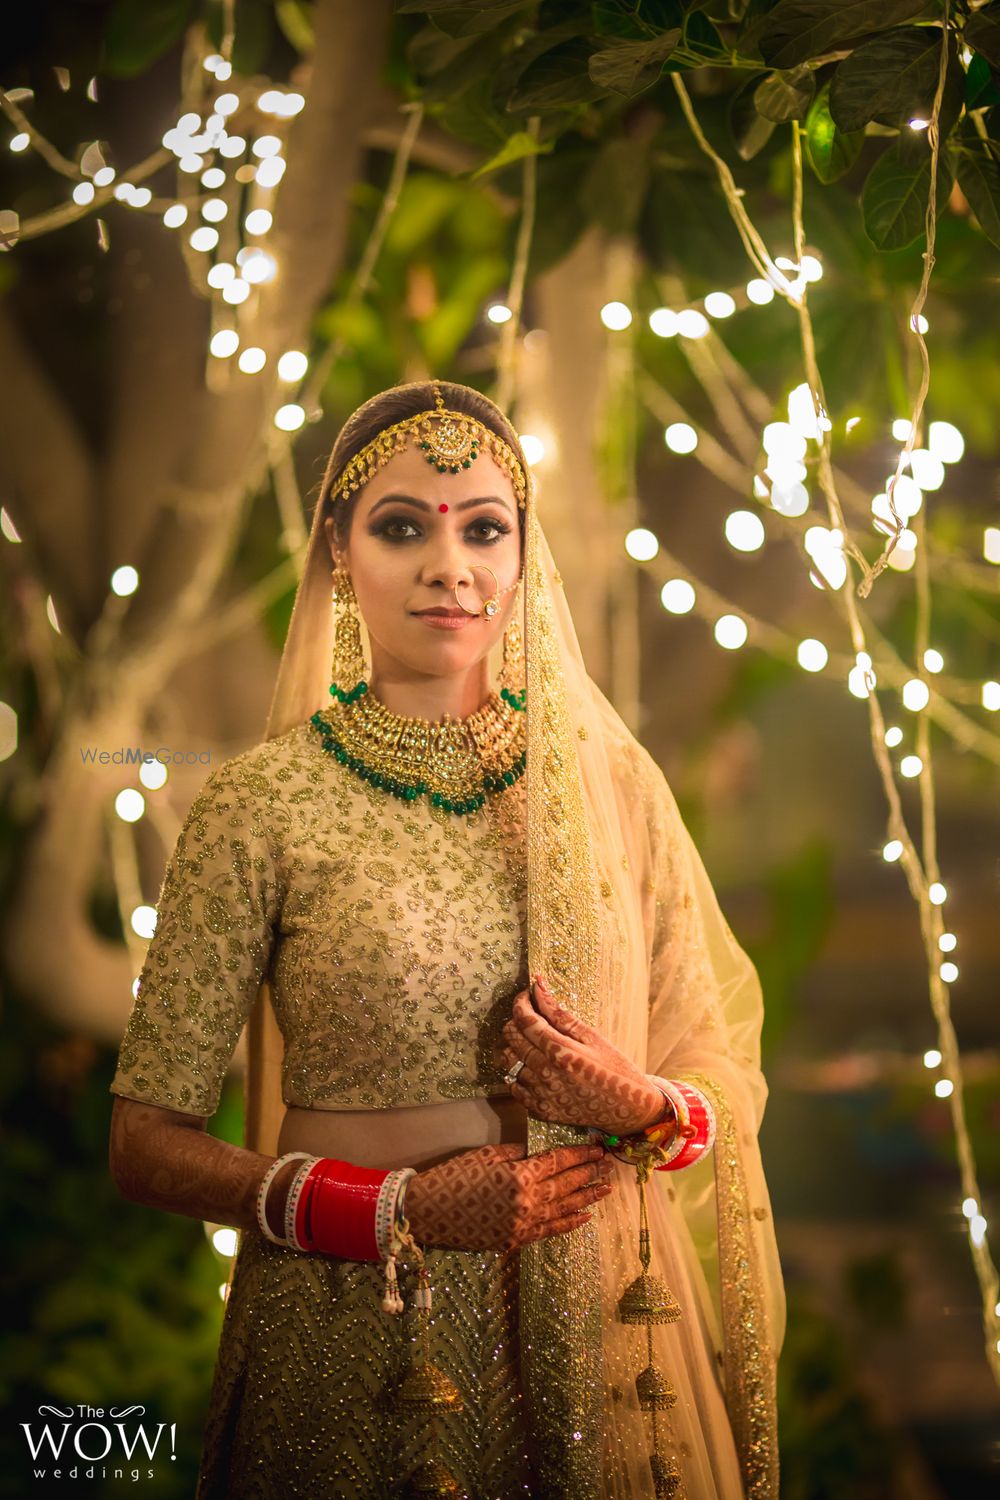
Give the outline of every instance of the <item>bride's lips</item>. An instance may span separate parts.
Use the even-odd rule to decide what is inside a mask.
[[[438,613],[426,612],[415,612],[414,617],[424,623],[436,628],[448,630],[460,630],[479,617],[464,613],[456,616]]]
[[[465,610],[450,610],[446,611],[439,609],[414,609],[414,619],[422,619],[425,625],[436,625],[437,630],[462,630],[463,625],[468,625],[473,620],[481,617],[477,615],[471,615]]]

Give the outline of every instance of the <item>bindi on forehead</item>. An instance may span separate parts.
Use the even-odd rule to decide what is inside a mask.
[[[445,503],[441,503],[438,507],[439,513],[447,513],[450,507]]]

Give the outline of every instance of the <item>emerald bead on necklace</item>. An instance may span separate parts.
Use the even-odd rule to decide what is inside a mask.
[[[360,778],[408,803],[425,794],[433,805],[460,815],[469,815],[484,805],[487,797],[502,793],[524,774],[526,763],[523,693],[492,692],[484,705],[468,718],[454,719],[447,714],[438,722],[396,714],[370,692],[362,680],[349,693],[332,684],[330,689],[334,702],[326,712],[318,711],[309,720],[320,736],[321,747]]]

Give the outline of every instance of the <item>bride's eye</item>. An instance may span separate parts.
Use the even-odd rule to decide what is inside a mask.
[[[393,533],[390,528],[410,526],[413,530],[413,523],[402,517],[388,519],[372,528],[372,534],[386,537],[387,540],[393,541],[406,540],[407,538]]]
[[[509,533],[511,527],[491,518],[483,518],[479,521],[474,523],[474,526],[491,528],[495,534],[491,536],[480,536],[480,540],[488,545],[499,541],[500,537]]]

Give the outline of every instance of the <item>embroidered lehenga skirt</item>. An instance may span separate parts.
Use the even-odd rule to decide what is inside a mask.
[[[385,1500],[402,1495],[405,1480],[429,1457],[444,1463],[470,1500],[503,1500],[535,1494],[518,1355],[518,1252],[429,1250],[424,1253],[435,1302],[428,1325],[431,1360],[458,1386],[464,1409],[428,1417],[403,1409],[394,1399],[413,1359],[421,1352],[420,1317],[413,1309],[415,1274],[403,1265],[398,1274],[407,1309],[399,1316],[382,1312],[383,1274],[381,1266],[298,1252],[270,1243],[256,1230],[243,1232],[225,1313],[206,1426],[196,1500]]]

